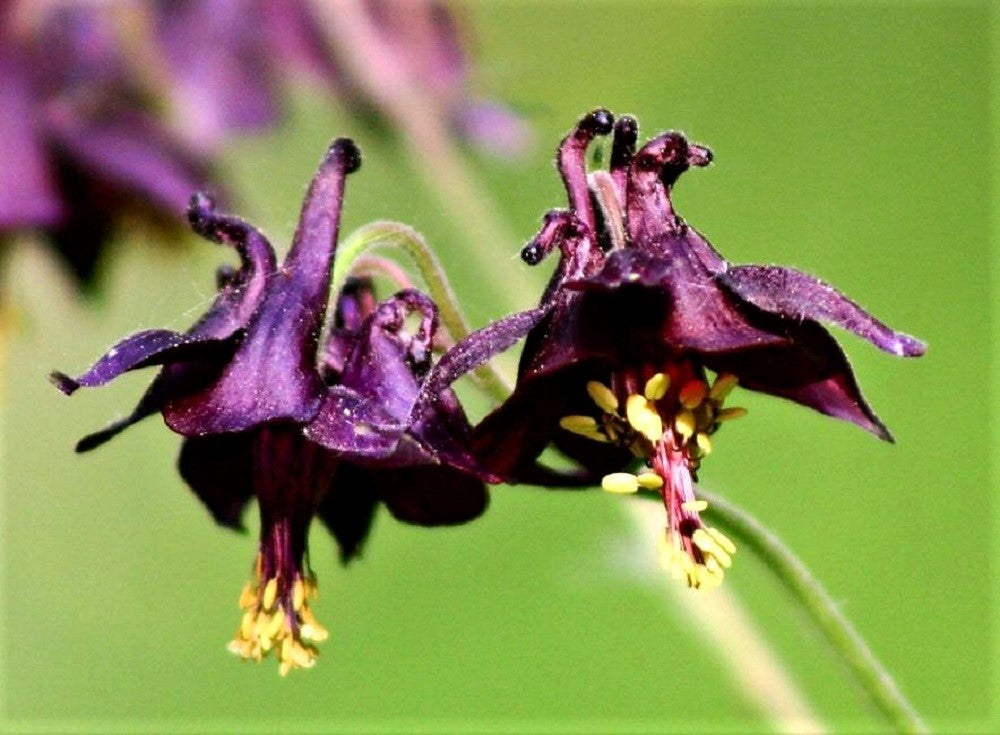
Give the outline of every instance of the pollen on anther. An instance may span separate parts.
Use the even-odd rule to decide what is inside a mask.
[[[715,416],[715,421],[720,423],[737,419],[747,415],[747,409],[742,407],[730,407],[721,409]]]
[[[628,399],[626,405],[626,416],[631,426],[652,442],[659,440],[663,433],[663,424],[660,416],[650,402],[642,395],[632,394]]]
[[[602,488],[606,491],[618,494],[629,494],[637,492],[639,486],[638,477],[629,473],[620,472],[608,474],[602,478]]]
[[[724,373],[717,376],[709,392],[709,396],[713,401],[721,402],[725,399],[737,384],[738,380],[737,376],[728,373]]]
[[[604,411],[608,413],[615,413],[619,407],[619,403],[613,392],[605,385],[597,381],[589,381],[586,386],[587,392],[596,405]]]
[[[669,387],[670,381],[669,376],[663,373],[656,373],[647,381],[644,387],[644,395],[647,400],[652,401],[657,401],[662,399]]]
[[[701,500],[690,500],[692,501],[687,501],[681,504],[682,509],[689,512],[704,512],[708,507],[707,501]]]
[[[696,420],[693,412],[689,409],[685,408],[680,411],[675,418],[674,423],[674,429],[681,437],[685,443],[693,434],[696,427]]]
[[[645,472],[637,476],[637,481],[638,485],[646,489],[655,490],[659,489],[664,485],[664,481],[658,474],[650,472]]]
[[[262,598],[262,605],[263,609],[268,610],[272,607],[275,601],[277,592],[277,578],[272,577],[266,584]]]

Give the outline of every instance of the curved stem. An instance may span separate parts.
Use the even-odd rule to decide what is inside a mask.
[[[697,495],[709,503],[709,509],[731,533],[752,549],[781,582],[803,606],[831,644],[843,658],[858,681],[877,706],[900,733],[929,733],[928,727],[856,630],[840,610],[823,586],[785,544],[750,514],[715,494],[699,491]],[[647,497],[660,499],[660,495],[643,493]]]
[[[453,340],[458,341],[468,335],[471,330],[457,304],[457,298],[448,281],[440,262],[419,233],[407,225],[389,221],[379,221],[363,226],[355,231],[340,245],[333,275],[333,292],[338,293],[354,262],[368,251],[378,247],[397,247],[405,252],[419,272],[426,285],[428,293],[438,306],[441,322]],[[501,373],[487,362],[475,368],[474,374],[489,394],[498,401],[503,401],[511,394],[512,388]]]

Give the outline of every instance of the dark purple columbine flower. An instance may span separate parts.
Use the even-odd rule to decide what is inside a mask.
[[[207,163],[170,131],[154,113],[153,101],[144,93],[119,38],[109,9],[87,4],[41,9],[31,2],[0,1],[0,164],[0,241],[19,231],[43,231],[82,283],[91,283],[101,250],[123,212],[137,212],[155,224],[171,225],[193,191],[206,186]]]
[[[570,209],[549,212],[538,235],[524,249],[521,256],[532,265],[558,247],[561,261],[546,291],[520,361],[517,387],[511,398],[476,427],[474,439],[479,457],[493,470],[510,478],[530,474],[532,462],[551,442],[596,475],[603,475],[606,490],[631,493],[642,487],[661,490],[668,517],[664,561],[673,574],[695,587],[719,581],[733,549],[727,538],[703,525],[699,515],[705,504],[695,498],[692,481],[720,423],[743,414],[722,404],[735,385],[788,399],[859,426],[888,441],[892,437],[863,398],[843,351],[819,323],[828,322],[853,332],[889,353],[902,356],[920,356],[926,347],[917,339],[895,332],[828,285],[798,271],[775,266],[735,266],[728,263],[674,211],[669,194],[679,175],[692,166],[707,166],[712,153],[675,132],[658,135],[636,152],[637,126],[633,117],[622,117],[615,124],[609,111],[599,110],[585,116],[559,147],[558,165],[569,196]],[[585,172],[585,151],[594,137],[614,131],[609,172]],[[648,470],[636,475],[620,472],[634,457],[645,461]]]
[[[498,479],[480,469],[467,449],[469,425],[452,391],[435,387],[434,400],[423,399],[438,314],[433,302],[416,291],[404,291],[377,305],[368,284],[353,282],[341,293],[330,332],[320,351],[320,336],[326,311],[345,177],[359,166],[359,152],[351,141],[339,138],[331,146],[308,190],[291,250],[279,267],[264,234],[238,219],[215,213],[210,199],[194,196],[188,215],[195,230],[210,239],[233,246],[240,255],[241,267],[220,272],[218,295],[207,313],[186,333],[150,329],[122,340],[77,379],[55,372],[52,379],[63,392],[102,385],[126,371],[159,364],[161,370],[130,416],[80,441],[78,451],[90,450],[146,416],[160,412],[168,426],[185,437],[178,466],[183,477],[220,524],[240,529],[243,509],[256,496],[261,516],[261,539],[253,576],[240,597],[245,613],[230,649],[245,658],[258,660],[274,650],[282,671],[313,665],[317,651],[311,642],[327,637],[308,606],[317,586],[307,563],[306,534],[316,514],[336,537],[345,563],[357,554],[367,534],[378,501],[384,502],[394,516],[407,522],[429,525],[460,523],[480,515],[488,503],[483,479]],[[419,317],[419,327],[411,334],[405,323],[411,314]]]

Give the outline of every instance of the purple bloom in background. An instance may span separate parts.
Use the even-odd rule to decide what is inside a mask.
[[[91,283],[101,250],[123,212],[137,212],[153,223],[168,225],[184,207],[192,191],[206,186],[207,164],[156,117],[152,101],[141,88],[109,10],[92,4],[62,5],[52,8],[9,0],[0,3],[0,162],[0,241],[19,231],[43,231],[81,282]]]
[[[90,450],[142,418],[160,412],[170,428],[185,436],[178,464],[183,477],[220,524],[240,529],[243,509],[256,496],[261,516],[261,539],[253,576],[239,599],[245,613],[230,649],[244,658],[258,660],[274,650],[282,672],[312,665],[318,652],[313,644],[327,636],[309,608],[317,586],[307,560],[307,535],[312,518],[317,515],[335,536],[345,563],[359,552],[379,501],[402,521],[424,525],[457,524],[480,515],[489,501],[482,481],[498,479],[478,467],[468,448],[469,423],[451,390],[436,390],[434,399],[418,402],[431,369],[431,346],[438,324],[437,307],[424,295],[410,289],[377,305],[369,283],[351,281],[337,300],[334,323],[320,350],[345,179],[361,162],[353,142],[340,138],[332,144],[307,193],[292,246],[280,266],[265,236],[241,220],[215,213],[210,199],[202,195],[193,198],[188,215],[196,232],[236,248],[241,267],[220,272],[218,295],[206,314],[186,333],[152,329],[124,339],[77,379],[55,372],[52,379],[64,393],[105,384],[124,372],[153,365],[163,367],[131,415],[80,441],[78,451]],[[409,316],[419,316],[419,326],[411,334],[406,323]]]
[[[561,251],[560,263],[546,291],[520,361],[517,387],[512,397],[475,428],[474,442],[483,463],[506,477],[530,476],[531,464],[550,442],[596,475],[605,475],[602,485],[612,492],[635,492],[640,487],[661,491],[668,518],[663,560],[674,576],[694,587],[719,582],[734,550],[728,539],[702,523],[699,513],[707,505],[694,496],[693,480],[720,424],[745,413],[722,404],[735,385],[778,396],[855,424],[889,441],[892,437],[863,398],[845,356],[820,321],[840,326],[894,355],[917,356],[924,352],[924,343],[887,327],[828,285],[798,271],[774,266],[732,266],[674,211],[669,193],[680,175],[690,167],[709,164],[712,153],[675,132],[656,136],[636,152],[636,120],[624,116],[615,123],[609,171],[586,174],[585,153],[594,137],[612,132],[613,117],[604,109],[585,116],[559,147],[558,163],[569,197],[570,209],[547,213],[540,233],[521,253],[526,262],[537,263],[555,248]],[[636,457],[647,467],[638,475],[621,472]]]
[[[453,14],[443,4],[424,0],[361,0],[347,4],[304,0],[158,0],[154,15],[157,43],[163,50],[183,119],[203,144],[216,145],[232,132],[266,128],[280,116],[282,87],[290,78],[301,77],[330,89],[350,110],[365,115],[386,114],[381,101],[371,94],[365,80],[356,79],[344,53],[361,53],[374,74],[390,86],[399,82],[419,91],[427,103],[440,108],[459,136],[495,153],[507,156],[520,150],[528,136],[525,124],[504,106],[475,98],[469,91],[467,55],[463,47],[463,36]],[[348,36],[356,45],[363,42],[351,23],[361,21],[374,35],[361,49],[347,49],[336,39]]]

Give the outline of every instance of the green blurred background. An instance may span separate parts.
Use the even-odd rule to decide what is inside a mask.
[[[376,217],[403,220],[423,231],[442,257],[474,323],[534,304],[551,266],[529,269],[515,257],[546,209],[564,204],[551,159],[557,141],[581,113],[599,105],[638,116],[645,137],[673,127],[714,148],[716,164],[684,176],[676,195],[678,209],[732,261],[791,264],[831,281],[887,322],[930,341],[927,357],[904,363],[839,333],[868,397],[898,438],[895,446],[790,404],[739,393],[752,417],[726,428],[702,471],[702,484],[750,510],[783,537],[822,580],[934,728],[991,731],[996,620],[990,457],[990,377],[991,13],[986,4],[808,6],[588,3],[580,4],[493,3],[465,8],[476,34],[477,86],[523,110],[537,136],[527,159],[511,164],[467,152],[470,165],[492,193],[515,238],[500,252],[469,241],[451,227],[396,143],[306,91],[296,96],[292,119],[280,131],[232,146],[225,161],[241,215],[262,226],[282,249],[290,239],[304,187],[328,141],[338,134],[357,138],[367,161],[348,186],[345,232]],[[773,721],[735,685],[731,670],[681,613],[654,561],[655,540],[622,511],[632,499],[498,487],[486,517],[465,527],[437,532],[403,526],[382,514],[363,559],[343,570],[322,528],[310,540],[321,592],[316,615],[332,631],[317,668],[278,679],[275,665],[242,665],[224,649],[238,622],[237,597],[254,556],[256,519],[247,538],[217,529],[172,469],[179,440],[153,418],[91,456],[73,455],[74,440],[130,408],[151,376],[136,374],[68,401],[45,382],[49,369],[80,370],[117,338],[143,327],[185,328],[211,296],[220,250],[193,238],[183,251],[117,242],[99,301],[82,302],[42,248],[21,247],[9,261],[5,287],[14,314],[5,349],[2,688],[5,726],[12,730],[426,731],[677,732],[769,730]],[[817,711],[836,731],[884,728],[840,662],[763,567],[744,550],[727,579]]]

